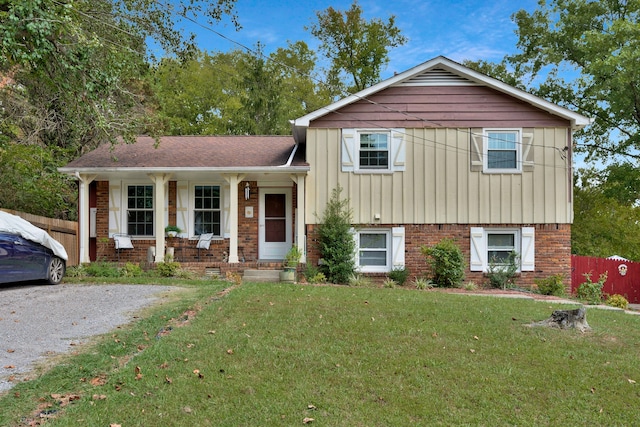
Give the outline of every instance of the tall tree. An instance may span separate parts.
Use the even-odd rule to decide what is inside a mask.
[[[519,53],[505,58],[518,75],[530,75],[529,84],[541,81],[538,86],[537,94],[552,101],[566,106],[596,120],[578,136],[578,148],[586,152],[593,158],[609,159],[618,154],[637,158],[640,147],[640,35],[640,2],[636,0],[610,0],[602,1],[580,0],[540,0],[538,8],[532,14],[522,9],[513,16],[517,27]]]
[[[193,38],[184,36],[176,26],[176,20],[194,13],[205,13],[214,20],[230,12],[235,0],[222,0],[212,3],[201,0],[191,0],[187,2],[151,2],[144,0],[80,0],[71,2],[66,0],[19,0],[0,4],[3,30],[0,34],[0,73],[11,78],[11,83],[3,86],[0,94],[3,106],[8,106],[1,111],[3,121],[11,122],[14,139],[19,142],[52,145],[69,150],[72,156],[101,142],[121,136],[127,138],[140,131],[149,129],[148,114],[150,94],[144,79],[147,73],[146,54],[146,40],[155,40],[167,52],[186,57],[193,48]]]
[[[407,39],[395,25],[395,16],[390,16],[386,22],[377,18],[367,21],[362,16],[363,10],[355,0],[349,10],[341,11],[330,7],[325,10],[316,13],[317,21],[307,28],[313,36],[319,39],[321,43],[319,49],[332,62],[328,75],[330,81],[334,83],[343,80],[340,76],[345,75],[352,81],[347,90],[355,92],[370,86],[380,81],[380,76],[384,66],[389,62],[389,49],[406,44]]]
[[[572,253],[590,256],[607,257],[613,255],[619,255],[635,261],[640,261],[640,199],[637,184],[640,179],[640,171],[635,165],[627,164],[609,166],[603,171],[592,169],[581,169],[576,180],[577,184],[574,193],[574,209],[575,219],[572,228]]]

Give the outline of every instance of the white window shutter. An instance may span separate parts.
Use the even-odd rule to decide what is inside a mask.
[[[179,181],[175,184],[177,185],[176,198],[177,196],[176,205],[176,224],[182,231],[183,229],[182,236],[188,237],[193,235],[193,230],[190,231],[188,214],[189,198],[188,185],[189,185],[188,181]]]
[[[391,168],[394,171],[405,171],[406,155],[405,133],[405,129],[401,128],[396,129],[391,129],[391,157],[392,161]]]
[[[487,249],[485,241],[484,229],[481,227],[471,227],[470,234],[470,271],[483,271],[486,267],[485,259],[487,255]]]
[[[470,130],[471,134],[470,139],[470,167],[471,171],[483,171],[483,143],[484,137],[483,130],[474,128]]]
[[[523,227],[521,231],[521,271],[535,271],[535,227]]]
[[[528,171],[533,170],[534,166],[534,152],[533,141],[534,133],[522,133],[522,162],[523,170]]]
[[[355,228],[351,227],[349,231],[349,232],[354,240],[355,244],[355,250],[354,257],[355,267],[356,271],[360,271],[359,258],[359,243],[358,234]]]
[[[405,231],[404,227],[393,227],[392,230],[392,268],[401,268],[405,266]]]
[[[122,183],[119,181],[109,181],[109,234],[111,235],[115,233],[126,233],[126,229],[121,229],[120,224],[122,216],[121,214],[122,198]]]
[[[356,133],[355,129],[342,129],[342,133],[341,154],[342,155],[341,162],[343,172],[353,172],[355,168],[355,161],[357,152],[356,147]]]

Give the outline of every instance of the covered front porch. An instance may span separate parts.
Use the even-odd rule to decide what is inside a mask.
[[[252,264],[253,269],[280,264],[287,252],[294,245],[302,250],[301,263],[306,262],[305,233],[305,182],[309,167],[301,158],[291,137],[164,137],[156,148],[155,140],[141,136],[135,144],[120,144],[111,152],[108,147],[100,147],[59,170],[75,175],[79,185],[79,250],[81,263],[104,260],[114,262],[157,263],[172,259],[201,270],[209,265],[213,268]],[[211,239],[208,247],[198,249],[198,242],[205,234]],[[166,226],[176,226],[179,230],[177,237],[168,237]],[[126,235],[127,244],[118,249],[114,237]]]

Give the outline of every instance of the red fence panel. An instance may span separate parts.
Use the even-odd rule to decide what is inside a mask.
[[[571,287],[572,293],[575,293],[578,287],[586,281],[584,274],[590,273],[592,282],[598,281],[600,275],[606,272],[608,276],[603,288],[603,293],[612,295],[617,294],[623,295],[631,303],[640,303],[640,263],[624,260],[591,257],[572,255],[572,268]]]

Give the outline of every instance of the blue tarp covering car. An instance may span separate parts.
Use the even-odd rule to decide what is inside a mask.
[[[33,225],[27,221],[15,215],[0,210],[0,283],[27,281],[44,280],[51,284],[58,284],[64,276],[66,269],[66,263],[68,256],[63,246],[45,231]]]

